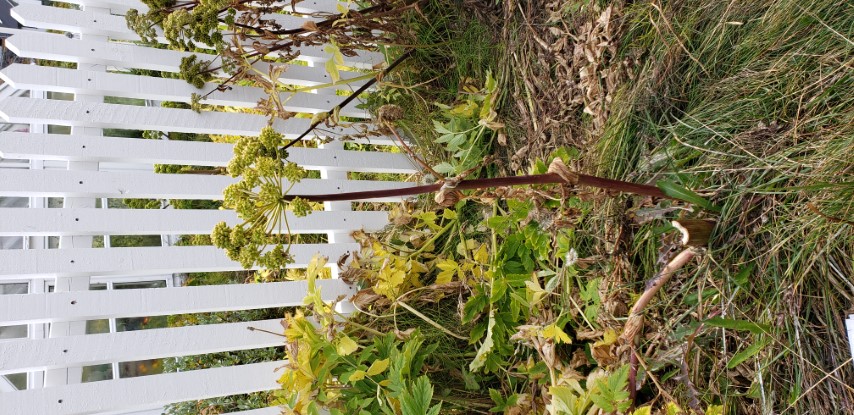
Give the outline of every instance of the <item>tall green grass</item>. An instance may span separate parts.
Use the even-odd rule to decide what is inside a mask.
[[[651,181],[664,178],[678,181],[711,197],[722,209],[712,246],[695,274],[659,301],[658,323],[670,328],[683,326],[715,310],[730,318],[770,325],[770,331],[761,334],[721,329],[705,329],[699,337],[690,363],[693,382],[709,402],[722,398],[731,413],[854,413],[854,365],[850,359],[843,320],[854,308],[854,225],[854,4],[830,0],[758,2],[718,2],[687,0],[671,2],[636,2],[625,8],[626,30],[620,53],[640,57],[639,80],[620,92],[591,169],[600,175],[628,180]],[[655,257],[660,242],[650,226],[635,232],[631,278],[638,282],[656,272]],[[626,206],[620,201],[603,202],[600,219],[587,224],[592,227],[612,226]],[[733,354],[756,342],[768,343],[756,356],[729,370],[726,366]],[[682,299],[710,288],[718,292],[690,307]]]

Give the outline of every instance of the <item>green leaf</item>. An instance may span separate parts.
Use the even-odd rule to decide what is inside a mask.
[[[755,334],[761,334],[770,332],[770,325],[755,323],[749,321],[724,318],[718,317],[714,317],[704,321],[704,323],[711,326],[731,329],[736,330],[748,331]]]
[[[419,376],[411,385],[408,392],[403,395],[400,400],[402,413],[404,415],[420,415],[432,413],[433,409],[429,407],[433,394],[433,388],[426,376]]]
[[[668,196],[685,201],[703,207],[704,209],[716,212],[720,212],[720,207],[714,205],[709,201],[683,186],[671,181],[665,180],[659,180],[656,184],[658,188]]]
[[[739,352],[732,356],[730,360],[727,364],[727,369],[732,369],[758,353],[768,344],[764,342],[759,342],[751,345]]]
[[[629,394],[627,390],[628,384],[628,365],[624,365],[608,376],[607,379],[597,379],[596,384],[597,388],[594,393],[591,393],[590,398],[596,405],[607,412],[622,411],[626,410],[630,405],[629,399]]]
[[[466,303],[463,309],[463,315],[462,322],[466,324],[472,321],[481,313],[488,303],[488,298],[479,292],[478,294],[471,297],[469,299]]]
[[[445,124],[439,122],[439,121],[433,120],[434,128],[438,133],[445,135],[449,134],[453,134],[453,132],[448,129],[445,125]]]
[[[434,169],[437,173],[446,174],[450,174],[455,172],[456,168],[451,164],[447,162],[443,162],[433,166],[433,171]]]
[[[576,413],[575,409],[579,397],[568,387],[564,386],[552,386],[548,389],[552,397],[552,404],[557,411],[563,413],[572,414]]]
[[[751,275],[754,268],[756,264],[752,263],[740,269],[737,274],[732,277],[732,279],[739,287],[744,287],[748,284],[750,275]]]

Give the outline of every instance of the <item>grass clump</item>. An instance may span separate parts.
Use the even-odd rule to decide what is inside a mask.
[[[698,333],[696,357],[687,362],[693,384],[703,400],[722,400],[732,413],[838,413],[854,411],[854,372],[848,359],[843,320],[854,299],[851,275],[854,246],[851,229],[854,207],[854,187],[850,157],[854,136],[854,70],[854,18],[851,7],[837,2],[817,0],[735,4],[688,1],[664,4],[643,1],[627,7],[622,54],[638,56],[645,64],[637,71],[638,82],[622,90],[589,167],[601,175],[632,180],[670,178],[709,196],[722,208],[717,232],[707,254],[695,272],[656,306],[654,327],[670,330],[686,327],[714,313],[733,319],[768,325],[770,329],[761,333],[705,328]],[[632,225],[633,243],[624,245],[627,266],[619,277],[629,281],[656,273],[656,258],[662,243],[653,225]],[[618,226],[634,209],[614,200],[600,206],[614,216],[598,217],[587,226]],[[662,359],[667,347],[685,343],[654,338],[641,346],[653,361]],[[749,350],[750,358],[739,363],[736,357]]]

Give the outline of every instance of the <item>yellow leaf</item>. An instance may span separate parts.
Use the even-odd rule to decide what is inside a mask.
[[[390,379],[386,379],[384,380],[379,382],[378,385],[384,387],[389,386],[387,385],[391,384],[391,380]]]
[[[724,413],[724,406],[722,405],[710,405],[707,407],[706,414],[709,415],[723,415]]]
[[[324,256],[320,255],[313,256],[308,265],[306,273],[307,276],[314,276],[315,278],[320,277],[323,270],[328,260],[328,258]]]
[[[553,339],[559,343],[571,344],[572,342],[571,338],[559,327],[558,327],[553,323],[543,328],[542,332],[542,336],[545,338]]]
[[[331,79],[333,84],[338,82],[340,79],[340,74],[338,69],[334,60],[328,60],[325,64],[325,68]]]
[[[448,209],[444,209],[443,213],[443,217],[446,219],[450,220],[457,219],[458,216],[456,212],[452,210]]]
[[[459,270],[459,266],[454,260],[450,259],[445,259],[437,262],[436,266],[442,270],[437,276],[435,283],[438,284],[445,284],[451,282],[455,273]]]
[[[367,371],[367,375],[372,376],[379,374],[386,370],[388,367],[390,362],[388,358],[380,360],[374,361],[373,363]]]
[[[612,345],[617,341],[618,337],[617,332],[613,329],[607,329],[603,335],[603,339],[593,343],[593,347],[606,346]]]
[[[459,255],[463,256],[467,256],[467,251],[473,251],[478,246],[478,242],[473,239],[468,239],[464,241],[457,244],[456,250]]]
[[[362,370],[357,370],[349,377],[348,382],[351,383],[364,379],[366,375],[366,372]]]
[[[633,411],[632,415],[651,415],[651,406],[645,406],[643,407],[638,408],[634,411]]]
[[[410,272],[417,273],[422,274],[430,270],[423,264],[413,259],[411,259],[407,261],[407,267]]]
[[[666,406],[666,415],[678,415],[684,412],[682,410],[676,403],[673,402],[669,402]]]
[[[482,244],[475,253],[473,257],[475,261],[482,264],[486,264],[488,262],[489,258],[489,253],[486,247],[486,244]]]
[[[467,102],[459,105],[450,110],[450,114],[453,115],[463,117],[472,117],[478,108],[478,104],[471,100],[467,100]]]
[[[342,356],[346,356],[355,352],[358,348],[358,344],[348,336],[344,335],[339,341],[336,347],[336,352]]]

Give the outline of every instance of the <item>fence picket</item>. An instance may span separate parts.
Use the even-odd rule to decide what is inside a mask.
[[[116,318],[140,317],[177,314],[247,310],[287,307],[302,305],[307,287],[307,281],[289,281],[259,284],[242,284],[99,291],[89,291],[12,295],[0,295],[0,325],[9,325]],[[339,279],[317,280],[323,299],[330,301],[342,296],[354,295],[357,290]]]
[[[60,236],[60,249],[0,250],[0,282],[30,281],[30,294],[0,295],[0,326],[29,324],[30,338],[6,342],[0,357],[0,375],[28,370],[29,390],[0,394],[0,408],[14,414],[63,415],[148,411],[168,404],[278,388],[274,372],[283,362],[272,362],[79,384],[82,366],[124,362],[266,347],[281,344],[281,338],[262,332],[248,332],[249,325],[280,332],[277,320],[120,332],[84,335],[86,320],[261,309],[302,305],[307,286],[305,281],[254,284],[89,291],[91,281],[112,281],[195,272],[241,271],[242,267],[213,246],[175,246],[91,249],[93,235],[103,235],[107,246],[111,235],[167,235],[207,234],[217,222],[241,223],[234,212],[226,210],[130,209],[94,209],[94,198],[138,198],[222,200],[222,190],[236,179],[222,175],[186,174],[155,174],[149,170],[154,163],[222,167],[231,160],[233,145],[99,136],[104,128],[245,136],[255,137],[268,122],[268,117],[248,112],[232,112],[229,108],[252,108],[268,94],[261,88],[237,85],[210,94],[205,102],[216,108],[202,113],[181,109],[156,107],[158,101],[189,102],[191,94],[216,90],[217,82],[207,83],[201,91],[178,79],[136,75],[126,68],[178,73],[181,59],[190,53],[133,44],[138,40],[121,15],[131,8],[148,9],[140,0],[67,0],[82,7],[76,10],[25,2],[10,11],[14,18],[36,30],[0,29],[9,35],[4,44],[19,57],[77,63],[77,69],[18,64],[1,69],[2,89],[32,90],[28,98],[0,90],[0,118],[11,123],[30,124],[29,132],[0,132],[0,157],[29,160],[32,169],[0,169],[0,196],[29,197],[39,207],[47,197],[64,197],[65,209],[1,209],[0,236],[21,236],[34,247],[49,245],[45,236]],[[318,194],[411,187],[416,183],[348,179],[350,172],[411,174],[419,170],[404,154],[344,150],[340,142],[320,148],[291,148],[288,160],[321,172],[322,179],[307,179],[293,187],[291,194]],[[350,202],[335,202],[305,218],[287,217],[291,232],[328,234],[328,243],[294,245],[290,251],[296,261],[288,268],[305,267],[316,253],[327,256],[337,277],[336,259],[360,248],[348,234],[354,229],[378,230],[388,223],[385,212],[350,211]],[[331,58],[322,46],[300,47],[302,65],[274,64],[286,68],[278,81],[290,85],[313,87],[332,81],[320,64]],[[307,0],[294,4],[288,0],[273,4],[283,11],[265,16],[289,28],[339,12],[340,7],[358,8],[354,2]],[[343,100],[337,90],[352,90],[368,82],[364,79],[315,91],[280,95],[286,111],[321,114]],[[353,295],[357,289],[338,279],[318,281],[325,302]],[[306,118],[276,119],[272,126],[291,139],[301,134],[311,122]],[[366,70],[383,61],[382,54],[367,51],[345,59],[344,66]],[[360,124],[346,127],[319,127],[310,137],[337,139],[360,132]],[[343,117],[371,118],[357,99],[338,113]],[[148,107],[104,103],[104,96],[147,100]],[[385,136],[357,139],[360,144],[393,145],[395,140]],[[71,135],[45,134],[46,125],[72,126]],[[233,415],[273,415],[281,409],[272,407],[238,412]],[[46,100],[44,91],[74,94],[74,101]],[[364,71],[340,71],[342,79],[366,77]],[[50,338],[41,338],[32,331],[50,327]],[[254,69],[268,74],[270,63],[257,63]],[[79,33],[76,38],[38,29]],[[202,61],[216,59],[215,55],[197,54]],[[44,293],[53,277],[55,293]],[[56,170],[59,162],[68,162],[68,170]],[[399,196],[374,201],[400,201]]]
[[[227,258],[221,249],[210,246],[176,246],[172,247],[150,247],[114,248],[107,251],[102,248],[82,248],[54,249],[41,251],[29,250],[0,250],[0,261],[4,266],[0,271],[0,281],[24,278],[37,278],[80,275],[101,276],[141,276],[177,273],[200,272],[238,271],[244,269],[240,264]],[[290,251],[295,260],[287,268],[297,268],[306,267],[314,256],[318,254],[335,260],[348,252],[353,252],[359,250],[359,245],[354,243],[328,244],[294,244]]]
[[[6,39],[7,48],[20,57],[53,60],[57,61],[107,65],[122,68],[131,68],[178,73],[181,59],[195,54],[194,53],[152,48],[117,42],[105,43],[90,41],[83,39],[70,39],[62,35],[33,31],[16,31],[13,35]],[[287,66],[287,70],[282,73],[279,80],[287,84],[306,86],[314,86],[331,82],[329,75],[324,71],[304,66],[280,64]],[[359,77],[364,74],[355,72],[341,71],[340,75],[343,80]],[[262,73],[269,73],[269,63],[259,62],[253,66]],[[345,65],[357,67],[373,66],[367,63],[345,59]],[[198,60],[218,61],[217,56],[197,53]],[[347,85],[341,84],[345,88],[361,86],[365,81],[355,81]],[[334,93],[334,89],[327,88],[318,90],[325,93]]]
[[[0,375],[30,371],[94,365],[115,362],[135,361],[171,357],[186,356],[279,346],[284,343],[282,338],[266,332],[251,330],[255,328],[275,333],[282,332],[281,319],[143,330],[30,340],[14,340],[3,343],[4,353],[0,354]]]
[[[236,85],[225,91],[215,91],[218,84],[208,83],[201,89],[197,89],[185,81],[177,79],[140,76],[129,74],[81,70],[20,64],[13,64],[0,71],[0,79],[19,89],[42,89],[47,91],[80,94],[94,94],[160,101],[168,101],[190,103],[192,93],[205,94],[214,90],[202,103],[210,105],[246,108],[255,108],[260,99],[266,99],[269,95],[261,88]],[[344,98],[326,94],[299,93],[282,93],[280,97],[285,110],[294,112],[317,113],[327,111],[340,103]],[[364,101],[356,99],[338,112],[343,116],[359,118],[368,118],[368,112],[355,107]]]
[[[274,372],[285,363],[275,361],[243,365],[104,381],[0,394],[0,407],[12,414],[45,415],[80,415],[107,412],[140,410],[172,403],[275,389],[279,387]]]
[[[225,167],[233,155],[233,146],[229,144],[183,141],[145,140],[130,138],[27,133],[15,132],[0,132],[0,156],[13,159],[55,160],[60,161],[84,161],[169,164]],[[398,173],[413,173],[418,170],[405,154],[397,153],[291,147],[288,159],[310,170],[324,169],[357,172]]]
[[[205,112],[197,113],[188,109],[164,108],[127,105],[10,97],[0,102],[0,117],[12,123],[37,123],[76,126],[83,126],[137,130],[154,130],[189,133],[234,135],[241,136],[256,136],[268,123],[268,117],[255,114],[224,112]],[[304,132],[312,122],[308,119],[302,118],[291,118],[286,120],[278,119],[272,123],[273,128],[288,138],[295,138]],[[309,135],[307,139],[314,137],[338,138],[360,132],[356,127],[337,127],[319,127]],[[369,142],[375,144],[394,144],[388,137],[374,137],[369,139],[357,139],[356,142]]]
[[[164,234],[181,235],[209,234],[216,224],[223,221],[232,226],[242,223],[233,210],[147,209],[15,209],[0,209],[0,236],[97,235],[160,235]],[[295,217],[291,212],[286,213],[290,233],[298,234],[335,232],[346,234],[354,230],[378,231],[387,224],[387,213],[380,211],[357,211],[345,212],[317,211],[306,217]]]
[[[237,180],[227,176],[211,175],[140,173],[132,172],[52,171],[44,170],[38,171],[4,169],[0,171],[0,196],[26,197],[30,196],[53,197],[139,198],[222,200],[223,188]],[[346,180],[304,179],[293,187],[291,194],[302,195],[309,195],[339,193],[347,191],[363,191],[411,187],[415,183],[359,180]],[[375,201],[400,201],[399,197],[373,199]]]

